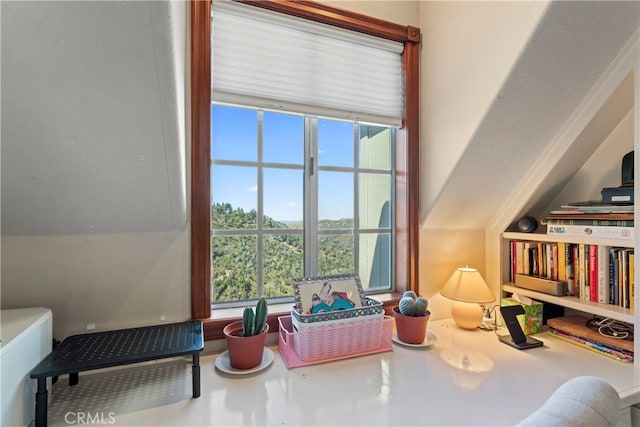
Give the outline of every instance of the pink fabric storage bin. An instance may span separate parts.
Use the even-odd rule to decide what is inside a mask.
[[[388,316],[370,321],[313,329],[297,332],[293,330],[291,316],[280,316],[279,321],[280,326],[279,333],[279,351],[288,368],[307,365],[391,350],[392,342],[393,319]]]

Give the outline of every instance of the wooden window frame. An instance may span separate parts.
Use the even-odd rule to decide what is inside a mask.
[[[243,3],[403,43],[404,49],[402,56],[405,84],[405,115],[402,127],[396,132],[395,221],[395,274],[394,279],[395,291],[377,296],[383,303],[388,312],[405,290],[418,291],[419,227],[419,71],[420,28],[404,26],[357,13],[336,8],[311,1],[267,0],[238,0]],[[191,315],[193,319],[203,319],[204,333],[206,340],[223,338],[222,328],[230,322],[238,319],[238,311],[230,311],[219,316],[212,316],[211,305],[210,171],[211,45],[211,3],[207,0],[192,0],[190,4],[191,34],[191,280]],[[278,331],[277,315],[287,314],[290,304],[281,310],[270,308],[269,324],[272,331]]]

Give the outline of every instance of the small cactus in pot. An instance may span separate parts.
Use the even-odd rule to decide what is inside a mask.
[[[267,303],[265,298],[260,298],[255,307],[255,312],[252,307],[246,307],[244,311],[242,320],[234,321],[223,328],[224,337],[227,343],[230,365],[236,369],[250,369],[259,365],[262,361],[267,334],[269,329],[267,322]]]
[[[242,322],[243,328],[243,336],[248,337],[260,334],[263,330],[266,324],[267,318],[267,305],[265,297],[261,297],[257,303],[255,309],[255,314],[252,307],[245,307],[243,313],[243,318]]]
[[[427,325],[431,314],[428,310],[428,301],[426,298],[419,296],[413,291],[406,291],[400,300],[398,306],[393,308],[393,313],[395,320],[398,339],[403,342],[409,344],[421,344],[426,338]]]
[[[423,316],[427,315],[428,311],[428,300],[421,296],[417,296],[415,292],[411,291],[405,291],[403,296],[399,302],[398,308],[400,313],[406,316]]]

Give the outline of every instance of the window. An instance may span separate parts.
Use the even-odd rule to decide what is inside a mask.
[[[398,25],[320,4],[309,2],[295,2],[245,1],[244,3],[315,21],[404,43],[402,58],[405,82],[404,89],[405,112],[402,123],[395,136],[394,147],[393,211],[394,215],[393,228],[393,261],[395,265],[393,284],[395,290],[417,289],[418,267],[419,193],[418,188],[419,106],[419,52],[420,32],[417,28]],[[211,63],[210,2],[191,1],[191,137],[192,141],[191,160],[191,301],[193,318],[209,319],[211,315],[211,260],[210,256],[211,218],[211,154],[210,150],[211,124],[210,69]],[[205,339],[221,337],[220,330],[226,321],[205,321]]]
[[[292,279],[307,276],[358,273],[366,291],[389,291],[391,287],[392,255],[392,220],[393,156],[394,128],[215,104],[212,105],[211,172],[212,198],[212,299],[215,304],[257,298],[263,295],[272,298],[291,296],[292,292]]]

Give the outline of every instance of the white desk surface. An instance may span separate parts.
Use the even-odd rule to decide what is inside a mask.
[[[638,384],[638,374],[631,365],[613,360],[550,337],[540,336],[546,346],[521,352],[500,342],[493,332],[461,330],[451,320],[431,322],[430,331],[436,334],[438,341],[431,349],[406,348],[394,344],[392,352],[288,370],[276,352],[274,364],[266,373],[247,379],[217,377],[212,380],[221,384],[216,401],[227,403],[216,419],[219,425],[237,425],[249,420],[258,425],[415,425],[512,425],[540,406],[555,389],[566,380],[579,375],[598,375],[604,377],[622,393]],[[466,355],[469,364],[463,364]]]
[[[2,353],[6,352],[9,348],[13,346],[15,339],[22,334],[24,336],[30,330],[37,327],[45,321],[52,319],[51,309],[39,307],[33,308],[5,309],[0,310],[0,340]]]
[[[278,352],[277,346],[270,347],[274,353],[274,363],[262,372],[246,376],[232,376],[220,373],[215,367],[216,354],[201,356],[201,373],[202,395],[196,399],[189,398],[191,384],[186,373],[178,375],[182,383],[177,398],[165,398],[165,404],[140,409],[107,407],[115,412],[117,425],[205,425],[228,426],[254,425],[261,426],[386,426],[445,425],[500,426],[513,425],[539,407],[557,387],[570,378],[582,375],[596,375],[606,379],[632,404],[640,401],[640,376],[632,364],[619,362],[542,334],[537,337],[544,341],[545,347],[520,351],[501,343],[493,332],[460,330],[451,320],[431,321],[428,329],[437,335],[437,343],[427,349],[406,348],[394,344],[392,351],[288,370]],[[139,389],[128,399],[120,389],[118,395],[128,401],[141,394]],[[191,368],[184,362],[186,372]]]

